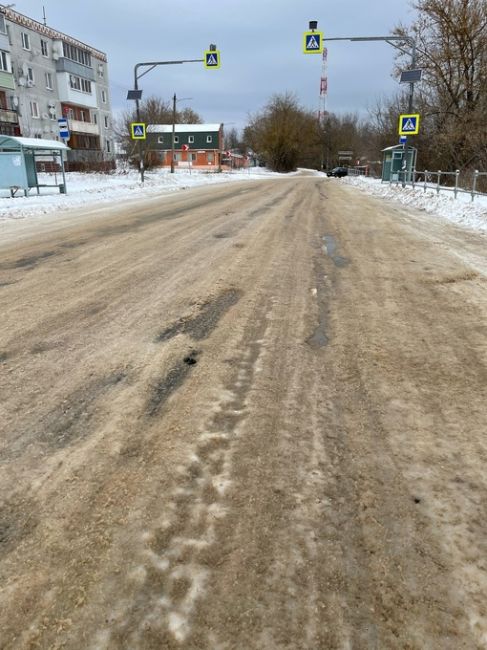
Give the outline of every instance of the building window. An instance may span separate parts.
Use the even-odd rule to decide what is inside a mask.
[[[109,139],[107,139],[106,142],[106,150],[109,154],[111,151],[111,143]]]
[[[39,118],[39,109],[38,102],[34,101],[31,101],[30,104],[30,108],[31,116],[34,118]]]
[[[190,143],[190,144],[194,143],[194,135],[189,135],[188,138],[188,143]]]
[[[163,144],[164,142],[164,136],[160,135],[159,135],[157,140],[158,144]]]
[[[97,125],[98,124],[98,120],[97,113],[93,113],[93,124]]]
[[[48,72],[46,72],[45,75],[46,89],[52,90],[53,89],[52,80],[52,73]]]
[[[104,117],[104,124],[105,128],[109,129],[109,118],[106,114]]]
[[[103,64],[98,64],[98,76],[101,78],[105,77],[104,76],[104,68]]]
[[[22,45],[23,49],[28,50],[30,50],[30,38],[28,33],[22,32],[21,33],[21,37]]]
[[[0,50],[0,71],[7,72],[11,72],[10,63],[10,59],[9,55],[5,52]]]
[[[207,143],[212,143],[212,137],[211,135],[207,135],[206,140]]]
[[[42,39],[41,38],[40,44],[41,42],[41,52],[44,57],[48,57],[49,53],[48,48],[48,42]]]
[[[28,67],[27,77],[28,81],[32,82],[32,84],[33,84],[35,80],[34,77],[34,73],[32,68],[30,67]]]
[[[173,158],[175,162],[178,162],[182,160],[182,153],[180,152],[175,152]]]
[[[101,91],[101,98],[103,103],[106,103],[107,99],[106,91],[103,88]]]
[[[214,162],[214,154],[213,152],[209,152],[207,155],[207,161],[210,162]]]
[[[70,86],[72,89],[80,91],[91,95],[91,81],[79,77],[74,75],[70,75],[69,80]]]
[[[195,153],[191,153],[191,161],[193,161],[193,162],[197,160],[197,154]]]
[[[0,32],[6,34],[6,26],[5,19],[4,15],[0,14]]]
[[[175,135],[174,137],[174,141],[175,145],[177,143],[179,143],[179,136]]]
[[[64,57],[89,67],[91,66],[91,54],[87,51],[67,43],[63,41],[63,49]]]

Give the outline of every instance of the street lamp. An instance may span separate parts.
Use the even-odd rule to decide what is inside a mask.
[[[134,90],[128,91],[127,99],[135,99],[136,105],[136,114],[137,122],[140,122],[140,102],[142,91],[139,90],[138,84],[138,80],[154,69],[155,67],[165,65],[173,65],[196,62],[205,63],[205,59],[193,59],[189,60],[175,60],[167,61],[145,62],[137,63],[134,67]],[[139,167],[142,184],[144,181],[144,167],[142,143],[140,139],[138,142],[139,158]],[[209,49],[210,51],[214,52],[218,49],[215,44],[210,44]],[[141,67],[147,67],[149,68],[140,74],[138,72]]]
[[[417,51],[415,38],[407,35],[401,36],[389,35],[387,36],[359,37],[348,37],[330,38],[322,39],[328,41],[345,41],[358,42],[381,41],[386,42],[397,49],[411,57],[411,71],[416,67],[416,55]],[[413,108],[414,86],[415,80],[409,82],[410,87],[408,105],[408,112],[412,114]],[[403,143],[402,162],[402,168],[405,172],[407,165],[407,135]],[[411,46],[409,50],[402,48],[399,43],[405,43]],[[403,176],[403,186],[405,186],[406,176],[404,172]]]

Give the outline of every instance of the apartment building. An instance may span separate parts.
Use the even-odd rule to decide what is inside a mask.
[[[99,162],[113,159],[114,139],[108,81],[107,58],[105,53],[15,11],[10,7],[0,5],[0,134],[19,135],[32,138],[59,139],[58,118],[67,117],[70,134],[68,160],[72,169],[78,164]]]

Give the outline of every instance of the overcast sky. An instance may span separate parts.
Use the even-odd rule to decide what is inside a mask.
[[[42,22],[42,6],[46,8],[47,24],[107,53],[112,94],[112,107],[115,112],[134,104],[125,100],[127,90],[133,87],[133,69],[136,62],[201,58],[210,43],[215,43],[221,52],[221,69],[207,71],[201,62],[159,67],[140,80],[143,96],[157,95],[169,100],[175,92],[179,98],[192,98],[181,102],[180,107],[191,106],[207,122],[223,122],[229,127],[243,128],[249,114],[262,108],[273,93],[294,92],[303,106],[318,111],[321,70],[321,56],[302,54],[302,34],[308,27],[309,20],[318,20],[318,27],[326,37],[357,36],[380,36],[388,34],[399,21],[409,25],[414,16],[408,0],[143,0],[128,3],[124,0],[85,0],[81,2],[54,0],[17,0],[13,9]],[[391,76],[395,50],[387,43],[368,43],[330,42],[328,46],[328,85],[327,110],[335,112],[357,112],[364,115],[379,97],[393,93],[399,86]]]

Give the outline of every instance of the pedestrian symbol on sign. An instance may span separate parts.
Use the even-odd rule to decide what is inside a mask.
[[[303,50],[304,53],[323,53],[323,33],[316,31],[309,31],[304,33]]]
[[[205,52],[204,63],[206,68],[220,68],[220,50],[207,50]]]
[[[317,38],[314,34],[307,37],[306,46],[307,50],[318,50],[320,46],[319,41],[319,37],[317,40]]]
[[[145,140],[146,138],[146,124],[144,123],[131,123],[131,135],[132,139],[137,140]]]
[[[399,122],[399,135],[417,135],[419,132],[419,126],[420,114],[404,114],[400,115]]]

